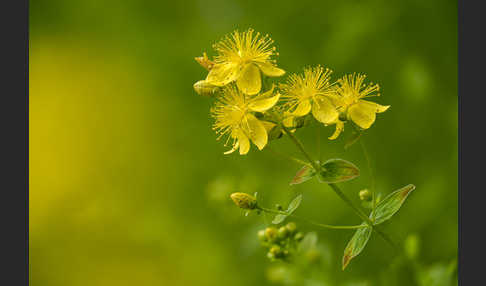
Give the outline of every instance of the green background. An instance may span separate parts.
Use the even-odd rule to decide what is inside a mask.
[[[363,137],[372,161],[378,192],[385,194],[412,182],[417,187],[396,216],[382,227],[400,244],[411,232],[420,237],[419,269],[429,273],[440,286],[441,267],[455,260],[457,255],[457,1],[222,1],[94,1],[37,0],[30,3],[30,272],[32,285],[272,285],[271,263],[258,243],[255,232],[266,224],[262,216],[246,216],[233,205],[228,195],[233,191],[258,192],[265,205],[286,204],[298,193],[303,193],[303,202],[295,214],[325,223],[358,224],[359,220],[328,187],[313,180],[294,187],[287,185],[300,166],[274,155],[270,150],[300,156],[287,137],[272,142],[261,153],[253,145],[248,156],[224,155],[225,148],[211,129],[210,100],[197,95],[191,85],[206,76],[206,71],[193,60],[205,51],[212,57],[211,44],[234,30],[251,28],[271,36],[280,54],[277,64],[288,72],[300,72],[304,66],[320,64],[333,69],[335,78],[349,72],[365,72],[369,79],[380,84],[382,96],[372,100],[391,106]],[[344,272],[340,270],[342,252],[353,231],[321,230],[296,220],[301,231],[317,230],[325,259],[298,285],[415,285],[411,268],[396,266],[398,257],[382,239],[373,235],[367,247]],[[339,157],[353,162],[360,167],[362,175],[356,180],[339,185],[358,204],[358,191],[370,185],[370,174],[358,143],[345,152],[343,147],[350,126],[340,138],[331,142],[326,139],[333,131],[333,127],[320,127],[322,159]],[[318,153],[317,130],[315,126],[296,132],[314,156]]]

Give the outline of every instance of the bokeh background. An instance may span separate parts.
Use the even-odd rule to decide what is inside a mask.
[[[321,64],[332,68],[336,77],[348,72],[365,72],[370,80],[380,83],[383,95],[375,101],[393,106],[381,115],[363,138],[371,157],[378,191],[385,194],[413,182],[417,187],[398,214],[383,228],[400,244],[412,233],[420,243],[418,268],[431,277],[429,285],[449,285],[441,280],[457,257],[457,120],[457,1],[429,0],[392,1],[380,0],[354,1],[257,1],[195,0],[191,1],[89,0],[37,0],[30,3],[30,264],[31,284],[36,286],[135,285],[269,285],[288,282],[280,265],[271,263],[257,242],[256,231],[265,226],[265,219],[255,215],[246,216],[232,204],[227,194],[235,191],[258,192],[266,205],[285,204],[298,193],[304,193],[303,201],[296,214],[326,223],[355,224],[360,221],[326,186],[314,181],[292,187],[287,184],[300,166],[276,156],[270,150],[300,156],[287,138],[273,142],[262,153],[253,148],[247,156],[223,155],[225,148],[211,129],[210,101],[193,92],[192,84],[205,77],[206,71],[193,60],[205,51],[214,56],[210,45],[232,30],[253,28],[272,37],[280,53],[278,65],[289,72],[300,72],[303,66]],[[392,249],[374,235],[363,253],[353,261],[345,272],[340,270],[342,252],[352,231],[317,230],[325,262],[301,276],[302,285],[416,285],[412,268],[400,265]],[[339,157],[357,163],[363,174],[354,181],[341,184],[344,191],[358,203],[358,191],[370,185],[370,174],[359,144],[343,151],[345,136],[334,142],[324,139],[334,131],[330,128],[321,128],[321,153],[324,158]],[[313,154],[317,153],[316,127],[297,132]],[[302,222],[296,221],[303,232],[317,229]]]

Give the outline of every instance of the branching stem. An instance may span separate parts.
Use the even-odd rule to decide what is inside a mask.
[[[325,228],[332,229],[357,229],[365,227],[364,225],[353,225],[349,226],[333,225],[318,223],[292,214],[286,213],[288,212],[278,210],[270,209],[262,207],[256,207],[260,210],[267,213],[280,214],[285,215],[306,221],[307,223]]]
[[[382,238],[395,248],[398,249],[394,242],[372,222],[372,220],[357,207],[353,204],[351,200],[344,194],[336,184],[332,183],[327,183],[331,188],[348,206],[352,208],[354,212],[379,234]],[[320,173],[321,168],[319,164],[311,158],[311,157],[306,151],[303,145],[298,138],[297,138],[281,123],[281,127],[294,143],[301,152],[306,158],[316,171],[319,176],[321,176],[321,171]]]

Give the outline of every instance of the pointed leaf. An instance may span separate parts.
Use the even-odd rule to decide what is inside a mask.
[[[274,224],[278,224],[282,222],[291,214],[298,208],[302,200],[302,196],[301,194],[292,200],[288,207],[286,211],[288,213],[287,215],[281,214],[277,214],[272,222]]]
[[[408,196],[415,188],[414,184],[410,184],[400,189],[395,191],[382,200],[376,207],[374,214],[375,218],[375,223],[376,225],[380,224],[389,219],[398,211]]]
[[[312,178],[316,173],[314,169],[310,166],[306,165],[304,165],[296,174],[290,183],[290,185],[294,185],[302,183]]]
[[[357,230],[351,239],[348,243],[344,251],[342,262],[342,269],[344,270],[352,259],[358,255],[359,255],[366,245],[370,237],[372,232],[372,227],[366,226]],[[364,222],[363,225],[367,225]]]
[[[321,176],[319,177],[320,181],[327,183],[335,183],[347,181],[356,178],[360,173],[359,169],[352,163],[345,160],[339,159],[331,159],[321,164]]]

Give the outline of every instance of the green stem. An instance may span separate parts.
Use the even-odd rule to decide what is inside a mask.
[[[383,239],[389,243],[395,248],[398,248],[393,241],[375,225],[373,223],[369,217],[365,214],[357,207],[353,204],[351,200],[344,194],[336,184],[330,183],[328,185],[332,188],[335,193],[347,204],[352,208],[354,212],[379,234]],[[312,165],[317,172],[320,177],[320,165],[310,157],[310,156],[306,151],[302,143],[282,124],[280,124],[282,128],[302,153]]]
[[[302,220],[306,221],[308,223],[318,226],[330,229],[357,229],[362,228],[365,226],[363,225],[353,225],[349,226],[333,225],[318,223],[311,220],[306,219],[283,211],[275,210],[262,207],[256,207],[262,211],[267,213],[280,214],[296,218]]]
[[[370,174],[371,180],[371,184],[372,204],[372,216],[371,218],[374,222],[374,217],[375,213],[374,212],[376,208],[376,201],[375,188],[375,184],[374,173],[371,165],[371,161],[368,153],[362,138],[360,140],[360,144],[362,148],[365,158],[367,162],[368,168]]]

